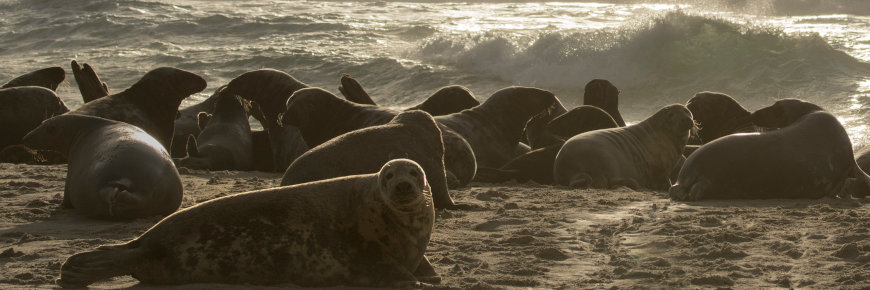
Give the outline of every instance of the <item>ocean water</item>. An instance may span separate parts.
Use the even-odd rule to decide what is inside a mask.
[[[620,106],[626,121],[638,122],[668,103],[685,103],[695,92],[708,90],[728,93],[752,111],[781,98],[794,97],[814,101],[837,115],[847,128],[856,146],[870,142],[870,0],[778,0],[538,2],[434,2],[232,1],[188,1],[0,0],[0,83],[27,72],[49,66],[61,66],[68,70],[68,83],[57,92],[72,109],[81,105],[81,98],[68,66],[71,59],[92,64],[113,93],[127,88],[151,68],[173,66],[203,75],[210,87],[185,101],[184,106],[197,102],[239,74],[259,68],[273,68],[288,72],[303,82],[335,92],[342,73],[350,74],[357,78],[380,105],[399,107],[415,104],[444,85],[466,85],[481,101],[500,88],[512,85],[535,86],[553,91],[568,107],[582,104],[583,86],[594,77],[608,79],[621,89]]]

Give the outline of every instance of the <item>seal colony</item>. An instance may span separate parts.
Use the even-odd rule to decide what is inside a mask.
[[[242,73],[202,102],[179,110],[180,101],[206,88],[206,80],[195,73],[169,67],[153,69],[127,90],[112,94],[90,65],[70,62],[85,105],[70,111],[52,90],[64,79],[56,67],[40,70],[9,81],[0,94],[2,115],[3,161],[25,160],[44,151],[64,155],[68,168],[62,205],[90,218],[120,220],[169,215],[133,241],[73,255],[62,266],[58,285],[78,287],[119,275],[131,275],[145,284],[221,283],[262,285],[408,287],[418,282],[438,283],[440,278],[425,255],[435,224],[435,210],[477,210],[479,206],[454,202],[451,191],[468,185],[473,179],[480,182],[530,181],[579,188],[623,187],[667,192],[674,201],[709,199],[862,197],[870,193],[870,177],[858,165],[869,157],[855,156],[845,130],[834,115],[811,103],[789,98],[752,112],[724,93],[698,92],[687,103],[665,106],[644,120],[627,126],[618,109],[618,89],[607,80],[597,79],[587,83],[583,105],[569,110],[554,93],[538,87],[506,87],[480,102],[463,86],[446,86],[418,105],[402,111],[380,107],[354,78],[343,75],[339,89],[345,100],[324,89],[310,87],[281,70],[263,69]],[[184,198],[178,168],[213,170],[262,170],[283,172],[280,187],[230,195],[177,211]],[[260,121],[265,130],[251,130],[250,117]],[[489,192],[476,195],[482,200],[500,196]],[[758,134],[756,128],[773,129]]]

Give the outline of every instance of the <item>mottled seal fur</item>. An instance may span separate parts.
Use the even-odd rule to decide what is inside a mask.
[[[295,91],[309,86],[297,80],[287,73],[272,69],[261,69],[244,73],[230,81],[225,89],[225,93],[238,95],[257,104],[259,109],[263,113],[264,120],[260,120],[264,128],[268,132],[274,159],[275,171],[284,171],[288,165],[299,156],[313,146],[305,143],[298,129],[292,126],[282,126],[279,120],[279,115],[283,113],[288,99]]]
[[[712,92],[698,92],[687,102],[686,106],[692,113],[695,120],[699,127],[697,144],[705,144],[720,137],[736,133],[740,133],[757,132],[752,122],[751,113],[730,96],[722,93]]]
[[[94,70],[89,64],[85,63],[81,65],[75,60],[71,60],[71,68],[75,79],[84,102],[86,103],[109,95],[109,89],[107,84],[101,80]]]
[[[503,182],[511,180],[522,182],[532,180],[540,184],[553,184],[553,166],[557,154],[566,140],[578,134],[595,130],[619,127],[610,115],[598,107],[584,105],[574,108],[549,122],[545,128],[552,135],[561,139],[556,143],[529,152],[515,158],[500,168],[495,169],[480,167],[474,180],[484,182]]]
[[[26,86],[24,87],[17,87],[0,89],[0,149],[12,145],[21,143],[21,138],[31,130],[37,127],[43,121],[49,118],[68,112],[69,110],[62,100],[52,91],[43,87],[33,86]]]
[[[589,105],[601,108],[607,112],[617,123],[621,127],[625,126],[625,123],[618,109],[618,97],[620,92],[617,87],[607,80],[601,79],[593,79],[585,85],[584,98],[584,105]]]
[[[408,286],[417,280],[412,273],[422,263],[434,223],[434,213],[430,191],[422,167],[405,158],[387,162],[377,173],[349,176],[297,185],[236,194],[211,200],[180,211],[162,220],[139,237],[124,244],[101,247],[93,251],[74,254],[63,264],[58,284],[71,287],[82,286],[115,276],[130,275],[145,283],[159,284],[206,283],[251,284],[258,285],[290,284],[306,287],[337,286]]]
[[[95,116],[123,122],[139,127],[159,141],[168,151],[170,147],[174,133],[174,124],[179,106],[184,99],[195,93],[202,91],[206,86],[206,81],[201,77],[193,73],[175,68],[167,67],[161,67],[148,72],[137,82],[127,89],[119,93],[100,98],[87,103],[70,113],[75,114]]]
[[[753,123],[760,127],[782,129],[760,133],[742,133],[722,137],[706,144],[688,157],[676,182],[669,191],[673,200],[783,198],[816,198],[840,195],[848,177],[854,177],[865,185],[870,183],[870,178],[856,165],[849,136],[837,118],[816,105],[796,99],[783,99],[768,107],[760,109],[752,114]]]
[[[151,136],[139,128],[126,123],[85,115],[66,114],[49,119],[25,136],[23,141],[26,146],[36,149],[49,149],[66,153],[68,164],[63,206],[74,209],[81,214],[95,218],[108,219],[130,219],[158,215],[168,215],[179,208],[182,197],[182,187],[179,175],[166,150]]]
[[[682,156],[682,152],[691,132],[695,127],[691,113],[685,106],[677,104],[664,107],[650,117],[634,125],[618,128],[597,130],[577,135],[569,139],[558,153],[554,165],[554,179],[558,184],[576,187],[608,188],[618,186],[626,186],[635,190],[639,189],[666,190],[670,185],[670,173]]]
[[[202,131],[196,138],[196,153],[175,162],[177,166],[195,169],[222,170],[251,170],[253,162],[253,147],[251,129],[248,120],[248,112],[245,101],[235,95],[223,94],[218,98],[213,114],[200,113],[200,117],[204,119],[210,116]]]
[[[359,174],[376,170],[380,165],[394,158],[408,158],[420,164],[426,173],[436,207],[441,208],[451,208],[456,207],[448,192],[444,161],[444,149],[441,131],[431,116],[422,111],[410,111],[399,114],[386,124],[364,128],[341,135],[313,148],[299,157],[289,166],[282,179],[281,186],[290,185],[347,175]]]
[[[60,67],[50,67],[28,73],[17,77],[9,81],[0,88],[0,89],[27,86],[37,86],[47,88],[54,91],[56,90],[60,83],[64,82],[65,76],[65,71]]]
[[[329,92],[319,88],[306,88],[295,92],[288,101],[286,111],[282,117],[282,123],[299,129],[306,143],[313,148],[339,135],[355,130],[387,123],[397,115],[400,111],[393,110],[372,105],[357,104],[340,98]],[[439,124],[445,148],[445,165],[448,172],[448,180],[456,180],[450,186],[463,186],[469,183],[473,178],[477,168],[474,154],[471,147],[466,140],[457,133],[445,126]]]
[[[556,100],[553,93],[538,88],[528,87],[508,87],[495,92],[482,105],[456,113],[435,117],[436,121],[455,131],[469,143],[473,150],[478,166],[482,167],[499,168],[517,156],[516,151],[522,137],[526,123],[534,116],[544,111],[553,105]]]

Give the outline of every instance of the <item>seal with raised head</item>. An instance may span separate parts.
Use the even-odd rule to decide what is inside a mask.
[[[52,91],[43,87],[31,86],[0,89],[0,150],[4,147],[21,143],[21,138],[33,129],[40,125],[41,122],[49,118],[68,112],[69,110],[62,100]]]
[[[682,156],[682,151],[692,131],[696,129],[691,113],[686,107],[680,104],[675,104],[664,107],[648,118],[634,125],[624,127],[591,131],[571,137],[562,147],[558,153],[554,165],[554,178],[557,184],[586,188],[607,188],[619,186],[626,186],[636,190],[640,189],[665,190],[670,186],[670,174]]]
[[[489,182],[502,182],[513,180],[524,182],[532,180],[540,184],[554,184],[553,167],[556,156],[566,140],[578,134],[590,131],[618,127],[616,123],[610,115],[598,107],[584,105],[576,107],[552,120],[544,129],[560,140],[556,143],[542,148],[536,149],[515,158],[500,168],[496,169],[480,167],[474,181]]]
[[[400,113],[389,122],[383,125],[373,126],[357,130],[341,135],[313,148],[299,157],[288,167],[281,182],[282,186],[374,171],[383,163],[394,158],[408,158],[420,164],[426,173],[436,207],[441,208],[453,208],[458,207],[449,195],[444,164],[444,147],[440,129],[431,116],[427,113],[418,110]]]
[[[60,67],[50,67],[28,73],[17,77],[7,82],[7,83],[0,87],[0,89],[27,86],[37,86],[47,88],[56,92],[57,87],[65,80],[65,71]]]
[[[159,141],[168,151],[170,148],[174,133],[174,124],[180,102],[192,94],[202,91],[206,86],[206,81],[201,77],[193,73],[175,68],[167,67],[161,67],[148,72],[137,82],[127,89],[119,93],[100,98],[87,103],[69,113],[71,114],[90,115],[123,122],[139,127]]]
[[[107,84],[101,80],[94,70],[93,67],[86,63],[81,65],[75,60],[71,60],[71,68],[75,79],[84,102],[86,103],[109,95],[109,89]]]
[[[508,87],[495,92],[482,105],[456,113],[435,117],[435,120],[455,131],[467,141],[473,149],[476,160],[479,167],[499,168],[517,156],[517,148],[523,136],[523,132],[527,122],[534,116],[543,112],[553,105],[556,100],[554,93],[541,89],[530,87]]]
[[[174,133],[173,142],[170,151],[171,156],[175,158],[182,158],[186,156],[187,135],[199,136],[201,130],[199,123],[199,113],[205,113],[210,114],[214,112],[218,97],[225,86],[221,86],[215,90],[213,94],[208,98],[198,103],[179,109],[175,121],[173,135]]]
[[[395,117],[400,111],[393,110],[372,105],[357,104],[340,98],[331,93],[320,88],[306,88],[295,92],[288,101],[286,110],[282,117],[282,123],[299,129],[308,146],[314,147],[345,133],[368,127],[385,124]],[[444,160],[451,186],[463,186],[469,183],[473,178],[477,168],[474,154],[471,147],[465,139],[455,132],[447,127],[439,124],[445,149]]]
[[[625,123],[618,109],[618,98],[620,91],[610,81],[603,79],[594,79],[586,84],[584,94],[584,100],[583,104],[598,107],[606,111],[617,123],[620,127],[624,127]]]
[[[236,194],[211,200],[180,211],[164,219],[132,241],[119,245],[103,246],[93,251],[74,254],[62,265],[58,284],[67,287],[79,287],[116,276],[131,275],[143,283],[158,284],[216,283],[266,285],[289,284],[305,287],[339,286],[406,287],[417,280],[413,273],[425,261],[424,256],[434,224],[434,209],[424,170],[412,160],[396,159],[387,163],[376,173],[342,177],[297,185]]]
[[[279,115],[283,113],[288,99],[295,91],[309,86],[297,80],[287,73],[272,69],[261,69],[244,73],[233,79],[224,89],[225,93],[237,95],[256,103],[264,118],[261,123],[269,135],[275,167],[275,171],[284,171],[288,165],[299,156],[313,146],[305,143],[298,129],[292,126],[283,126],[279,121]]]
[[[796,99],[782,99],[769,106],[752,113],[753,122],[757,127],[782,129],[760,133],[742,133],[722,137],[706,144],[688,157],[675,184],[669,190],[671,198],[677,200],[786,198],[817,198],[840,195],[849,176],[866,185],[870,184],[870,177],[858,167],[854,158],[851,142],[845,130],[836,117],[814,104]]]
[[[450,114],[474,107],[480,104],[480,103],[467,88],[457,85],[442,87],[434,93],[423,102],[419,104],[405,109],[405,111],[414,110],[423,110],[433,116],[438,116]],[[347,100],[357,104],[376,105],[374,101],[357,80],[346,74],[341,77],[339,90]]]
[[[751,113],[730,96],[722,93],[704,91],[697,93],[687,102],[686,106],[692,113],[695,120],[699,127],[697,144],[705,144],[726,135],[737,133],[742,133],[757,132],[752,121]]]
[[[223,94],[218,98],[213,114],[199,113],[201,119],[208,119],[201,131],[195,140],[195,152],[188,152],[189,156],[180,159],[175,162],[177,166],[195,169],[222,170],[251,170],[253,161],[252,135],[248,119],[248,112],[245,101],[235,95]]]
[[[68,161],[68,170],[65,185],[63,207],[74,208],[78,213],[95,218],[108,219],[130,219],[158,215],[167,215],[177,210],[181,204],[182,188],[180,177],[167,152],[156,139],[137,127],[126,123],[85,115],[66,114],[48,119],[24,137],[24,145],[34,149],[49,149],[59,151],[66,154]]]

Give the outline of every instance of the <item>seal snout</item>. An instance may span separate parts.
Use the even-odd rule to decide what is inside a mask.
[[[396,193],[397,193],[401,195],[411,195],[415,192],[413,186],[410,182],[406,181],[399,181],[395,186],[394,188]]]

